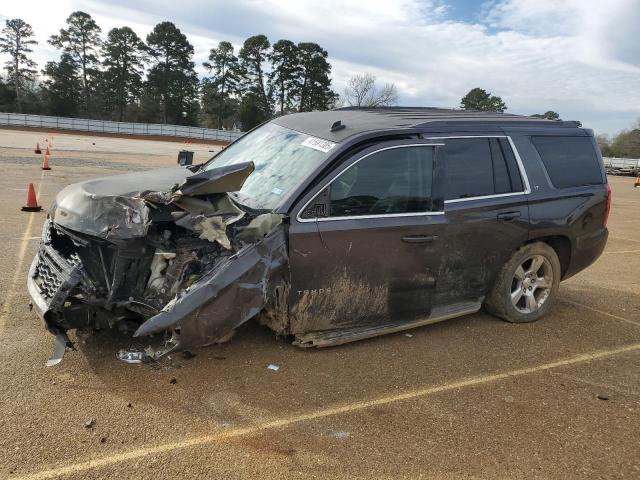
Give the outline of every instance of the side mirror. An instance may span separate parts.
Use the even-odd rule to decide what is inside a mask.
[[[306,219],[328,217],[330,212],[330,186],[327,186],[324,190],[317,194],[301,214],[301,217]]]

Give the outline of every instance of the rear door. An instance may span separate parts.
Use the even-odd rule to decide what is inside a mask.
[[[434,138],[433,140],[446,144],[446,153],[442,160],[445,173],[444,197],[445,201],[445,217],[448,224],[447,234],[441,246],[445,260],[440,279],[437,295],[437,304],[448,305],[463,301],[477,301],[489,291],[500,269],[516,249],[526,242],[529,230],[528,181],[520,160],[509,138],[505,136],[475,137]]]
[[[304,203],[290,227],[291,304],[293,333],[305,333],[347,328],[374,327],[381,324],[406,322],[428,316],[433,305],[441,261],[441,249],[444,225],[443,202],[438,179],[442,176],[437,160],[442,148],[430,142],[413,140],[381,143],[352,156],[334,173],[321,182],[312,198]]]

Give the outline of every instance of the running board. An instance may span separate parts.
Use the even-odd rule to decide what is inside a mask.
[[[405,323],[391,323],[374,326],[361,327],[346,329],[341,329],[319,332],[312,332],[296,338],[292,344],[301,347],[323,347],[334,346],[378,336],[402,331],[435,323],[457,317],[478,312],[482,306],[483,297],[477,301],[473,301],[461,302],[444,307],[437,307],[433,309],[429,317]]]

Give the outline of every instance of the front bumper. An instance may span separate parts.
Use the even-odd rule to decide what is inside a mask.
[[[51,313],[62,308],[69,294],[78,284],[81,280],[83,275],[79,261],[68,260],[62,256],[51,246],[44,239],[38,251],[31,264],[27,278],[27,287],[33,307],[40,318],[44,319],[50,331],[58,331],[52,323],[55,319]],[[45,225],[45,230],[49,227],[48,220]]]

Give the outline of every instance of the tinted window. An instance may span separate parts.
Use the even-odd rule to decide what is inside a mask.
[[[493,171],[494,193],[498,194],[503,193],[508,193],[513,191],[508,167],[501,148],[496,138],[490,140],[490,144],[493,163]]]
[[[493,161],[494,189],[494,193],[498,194],[523,191],[523,184],[515,157],[507,139],[503,138],[491,138],[490,143]]]
[[[558,188],[564,188],[584,185],[603,184],[603,179],[601,169],[592,141],[590,137],[532,137],[532,141],[540,156],[554,186]]]
[[[330,216],[348,216],[405,213],[430,211],[431,207],[430,199],[433,170],[433,147],[401,147],[381,151],[364,158],[350,167],[331,182],[330,193]]]
[[[468,139],[446,139],[445,170],[446,174],[445,199],[454,199],[490,195],[494,193],[493,163],[488,138],[470,138]]]
[[[497,141],[500,148],[500,151],[505,160],[509,172],[511,188],[513,192],[519,192],[524,191],[524,187],[520,171],[514,154],[509,141],[505,138],[498,138]]]

